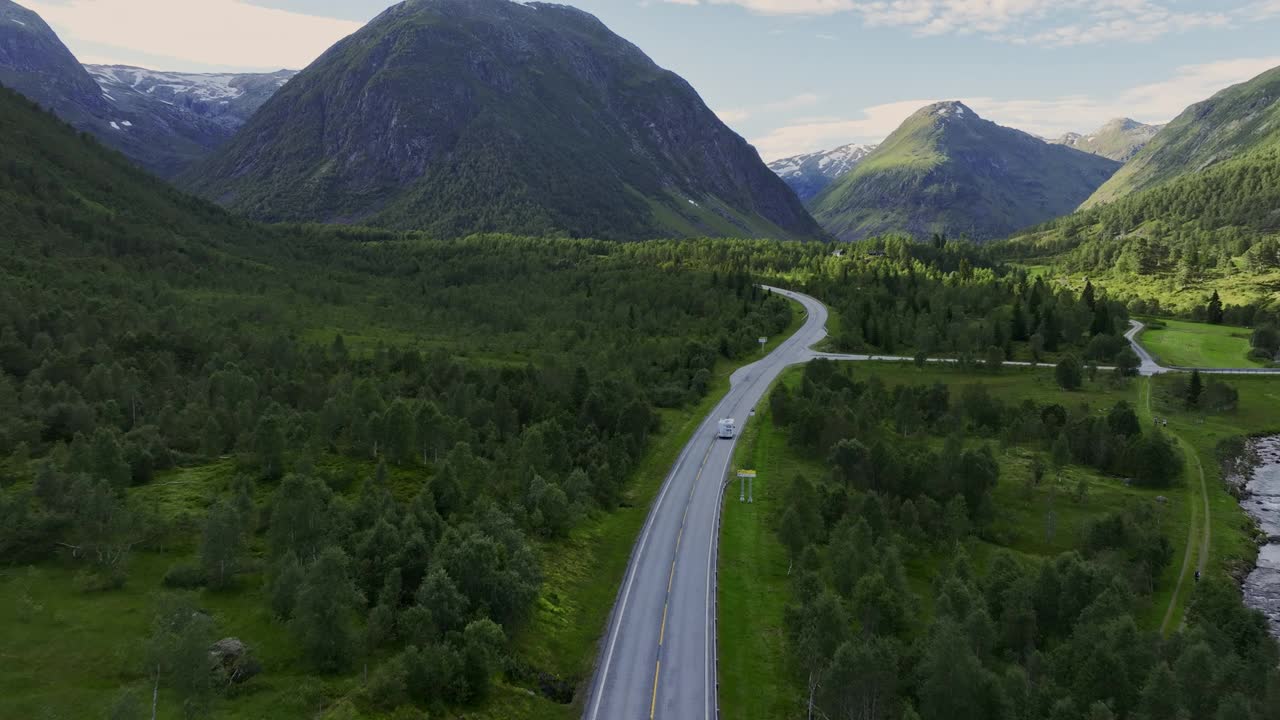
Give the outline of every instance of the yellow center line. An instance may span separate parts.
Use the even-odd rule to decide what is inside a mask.
[[[665,638],[665,631],[670,595],[674,579],[677,557],[673,557],[667,588],[667,600],[664,604],[658,647],[659,657],[656,662],[649,720],[654,720],[656,709],[656,700],[660,676],[660,656]],[[696,474],[684,511],[675,546],[678,555],[684,529],[687,524],[688,513],[704,470],[712,452],[715,446],[713,444],[707,451]]]
[[[651,702],[650,720],[653,720],[655,716],[656,706],[656,697],[658,686],[658,679],[660,671],[660,660],[658,660],[656,664],[655,671],[653,691]]]

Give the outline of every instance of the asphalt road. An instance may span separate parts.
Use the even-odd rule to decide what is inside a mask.
[[[585,720],[640,720],[647,717],[668,720],[711,720],[717,717],[715,607],[718,530],[723,486],[732,469],[730,463],[737,440],[717,439],[718,418],[735,417],[740,432],[750,420],[749,414],[784,368],[814,358],[811,346],[826,337],[827,310],[817,299],[797,293],[770,287],[772,291],[800,302],[809,316],[800,330],[762,359],[733,373],[729,392],[694,433],[664,483],[635,546],[604,638],[586,705]]]

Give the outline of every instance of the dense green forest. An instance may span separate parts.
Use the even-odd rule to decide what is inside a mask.
[[[1116,290],[1149,306],[1142,309],[1157,312],[1166,309],[1190,313],[1212,289],[1221,289],[1229,304],[1252,308],[1239,316],[1240,324],[1251,324],[1248,314],[1254,309],[1277,311],[1275,289],[1280,270],[1280,218],[1274,210],[1280,202],[1280,151],[1271,148],[1240,156],[1152,189],[1061,218],[992,248],[998,258],[1031,262],[1050,261],[1058,271],[1114,276]],[[1135,278],[1152,289],[1126,287],[1125,277]]]
[[[818,360],[806,367],[798,387],[780,385],[769,398],[769,416],[799,455],[826,458],[824,476],[793,478],[783,494],[774,529],[791,558],[790,595],[783,622],[789,657],[815,717],[861,718],[1102,720],[1108,718],[1273,718],[1280,686],[1277,649],[1262,615],[1245,609],[1228,577],[1215,573],[1196,586],[1184,631],[1167,638],[1146,629],[1140,618],[1174,553],[1157,503],[1132,500],[1093,511],[1071,551],[1045,557],[999,549],[975,564],[963,548],[1006,546],[1008,525],[997,520],[1014,509],[993,503],[992,494],[1000,484],[1024,483],[1027,495],[1060,485],[1065,467],[1082,466],[1132,479],[1137,487],[1165,488],[1182,481],[1183,455],[1176,442],[1158,428],[1146,427],[1127,400],[1103,408],[1001,399],[978,381],[966,386],[905,384],[888,387],[877,377]],[[1026,478],[1003,477],[994,444],[1035,453]],[[1078,486],[1060,488],[1062,505],[1087,505],[1091,485],[1082,478]],[[1045,532],[1054,535],[1052,500]],[[930,567],[926,578],[906,568]],[[921,558],[939,558],[936,567]]]
[[[370,674],[355,702],[367,708],[474,703],[484,698],[494,677],[535,685],[535,670],[514,662],[506,644],[531,611],[542,580],[534,543],[563,536],[585,518],[616,508],[664,408],[693,403],[707,392],[716,363],[757,349],[756,337],[781,333],[791,322],[791,305],[756,288],[745,275],[658,266],[636,247],[598,242],[485,237],[442,243],[411,235],[316,227],[267,227],[248,223],[168,189],[10,93],[0,94],[0,134],[8,151],[0,173],[0,249],[5,255],[0,302],[0,555],[7,563],[76,568],[76,585],[63,591],[109,598],[136,583],[131,566],[172,557],[162,582],[148,592],[157,604],[149,635],[113,639],[125,661],[107,672],[125,689],[123,708],[158,686],[164,700],[195,716],[238,698],[236,688],[258,673],[281,672],[246,654],[231,655],[222,677],[200,672],[210,642],[242,625],[244,618],[195,612],[202,597],[257,597],[310,675]],[[178,511],[154,499],[191,468],[211,468]],[[29,714],[36,697],[17,697],[6,712]],[[104,677],[83,678],[86,691]]]

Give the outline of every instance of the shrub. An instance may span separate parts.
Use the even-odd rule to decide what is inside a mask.
[[[205,576],[200,566],[194,562],[186,561],[180,561],[169,567],[162,579],[162,585],[168,588],[177,589],[195,589],[203,586],[205,582]]]
[[[1079,359],[1072,355],[1068,355],[1059,362],[1055,369],[1055,377],[1060,387],[1066,390],[1077,390],[1083,385],[1083,371]]]

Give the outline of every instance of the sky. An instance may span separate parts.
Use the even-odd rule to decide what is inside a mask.
[[[663,66],[685,77],[724,121],[754,144],[766,161],[850,143],[878,143],[915,110],[934,101],[961,100],[985,118],[1046,137],[1091,131],[1115,116],[1160,124],[1223,88],[1280,65],[1280,0],[561,0],[592,13]],[[155,69],[195,71],[302,69],[340,38],[355,31],[390,4],[385,0],[16,0],[44,17],[82,62],[132,64]]]

